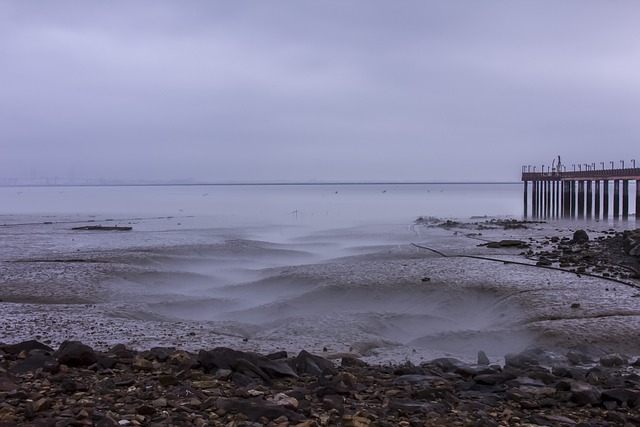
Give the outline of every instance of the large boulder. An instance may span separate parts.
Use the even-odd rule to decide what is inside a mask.
[[[78,341],[64,341],[59,348],[54,354],[60,364],[63,364],[69,366],[89,366],[97,362],[98,362],[98,356],[91,347]]]
[[[239,351],[223,347],[219,347],[212,350],[201,350],[198,355],[198,361],[206,371],[214,373],[221,369],[226,370],[230,370],[252,376],[256,375],[267,381],[272,378],[283,377],[296,377],[297,375],[285,360],[272,360],[264,356],[255,353]]]
[[[302,350],[294,360],[294,365],[298,373],[302,374],[306,374],[317,377],[326,372],[332,374],[336,372],[335,367],[332,362],[319,356],[314,355],[304,350]]]

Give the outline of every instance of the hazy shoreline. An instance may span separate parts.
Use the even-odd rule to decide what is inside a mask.
[[[464,185],[505,184],[522,185],[522,181],[407,181],[300,181],[268,181],[262,182],[258,181],[236,182],[169,182],[143,182],[98,182],[94,180],[88,180],[84,183],[28,183],[16,184],[0,183],[0,187],[36,188],[43,187],[124,187],[133,186],[131,187],[184,186],[316,186],[333,185],[338,186],[365,185],[437,185]]]

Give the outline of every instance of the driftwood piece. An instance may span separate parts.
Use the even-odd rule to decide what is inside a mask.
[[[73,227],[72,230],[80,230],[101,231],[128,231],[132,230],[132,227],[128,226],[109,226],[94,225],[90,226]]]
[[[484,244],[478,245],[481,246],[485,246],[489,248],[493,248],[510,247],[524,248],[529,246],[527,243],[520,240],[513,240],[507,239],[509,240],[503,240],[495,242],[488,242]]]

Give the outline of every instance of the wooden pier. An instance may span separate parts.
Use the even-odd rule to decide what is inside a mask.
[[[636,218],[640,218],[640,168],[635,167],[635,160],[632,168],[625,168],[622,161],[622,168],[613,168],[605,169],[602,161],[602,169],[596,170],[595,164],[584,164],[585,170],[579,170],[567,171],[558,158],[558,167],[543,167],[541,172],[532,171],[530,166],[523,166],[522,173],[522,180],[524,184],[524,216],[536,218],[588,218],[597,219],[620,218],[625,219],[629,217],[630,199],[635,199],[634,213]],[[635,189],[634,194],[630,194],[630,181]],[[578,169],[583,169],[581,164]]]

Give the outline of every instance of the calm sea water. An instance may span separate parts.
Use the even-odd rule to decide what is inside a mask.
[[[522,216],[522,184],[386,184],[364,185],[252,185],[174,186],[62,187],[0,187],[1,213],[4,222],[12,222],[24,215],[80,215],[133,217],[142,216],[183,216],[215,217],[219,220],[251,224],[268,222],[289,223],[295,222],[320,225],[333,225],[378,222],[409,222],[419,216],[466,218],[473,216]]]

